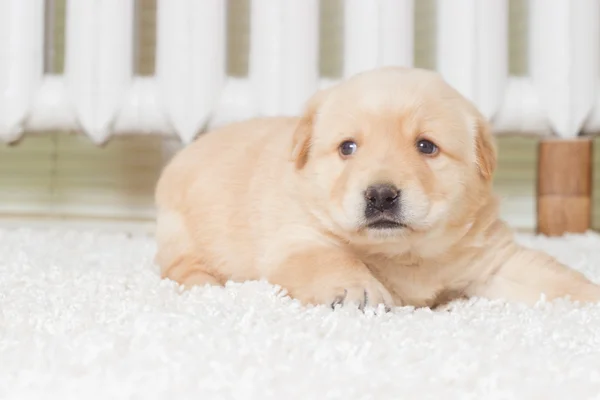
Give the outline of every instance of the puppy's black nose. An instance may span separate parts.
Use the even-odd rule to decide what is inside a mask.
[[[395,186],[388,184],[378,184],[369,186],[365,192],[365,198],[367,202],[367,205],[379,211],[388,211],[394,209],[398,204],[400,192]]]

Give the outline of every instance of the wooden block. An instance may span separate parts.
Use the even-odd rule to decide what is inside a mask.
[[[559,139],[541,140],[539,147],[537,197],[537,232],[549,236],[560,236],[566,233],[582,233],[591,228],[592,200],[592,185],[593,149],[591,140],[587,138],[563,140]]]
[[[537,205],[538,221],[538,232],[548,236],[561,236],[566,233],[582,233],[590,229],[591,215],[591,201],[590,197],[582,196],[564,196],[547,195],[539,197]]]
[[[592,141],[588,139],[573,139],[569,140],[542,140],[539,145],[538,174],[538,193],[541,195],[591,195],[592,191],[592,167],[593,151]]]

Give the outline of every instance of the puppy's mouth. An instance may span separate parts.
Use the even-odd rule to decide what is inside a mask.
[[[407,226],[404,224],[394,220],[384,219],[380,219],[373,221],[369,222],[365,225],[367,229],[380,230],[394,230],[406,228]]]

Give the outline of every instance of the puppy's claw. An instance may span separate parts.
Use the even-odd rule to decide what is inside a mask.
[[[360,311],[364,311],[365,308],[368,304],[368,293],[366,289],[364,289],[363,292],[363,300],[359,305],[359,307],[358,307]]]
[[[337,296],[331,304],[331,308],[334,309],[338,305],[343,306],[344,304],[344,302],[347,296],[348,291],[345,288],[344,290],[344,294],[342,295]]]

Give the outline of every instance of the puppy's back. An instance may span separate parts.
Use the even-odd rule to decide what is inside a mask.
[[[260,208],[264,206],[257,203],[255,193],[276,190],[276,185],[282,180],[282,167],[289,158],[292,131],[297,122],[296,118],[262,118],[228,125],[207,133],[179,152],[164,169],[156,188],[157,224],[156,231],[158,247],[156,261],[161,266],[162,275],[183,283],[190,269],[197,268],[199,263],[212,276],[235,279],[255,279],[253,268],[256,258],[257,242],[262,239],[256,236],[254,226],[263,223]]]

